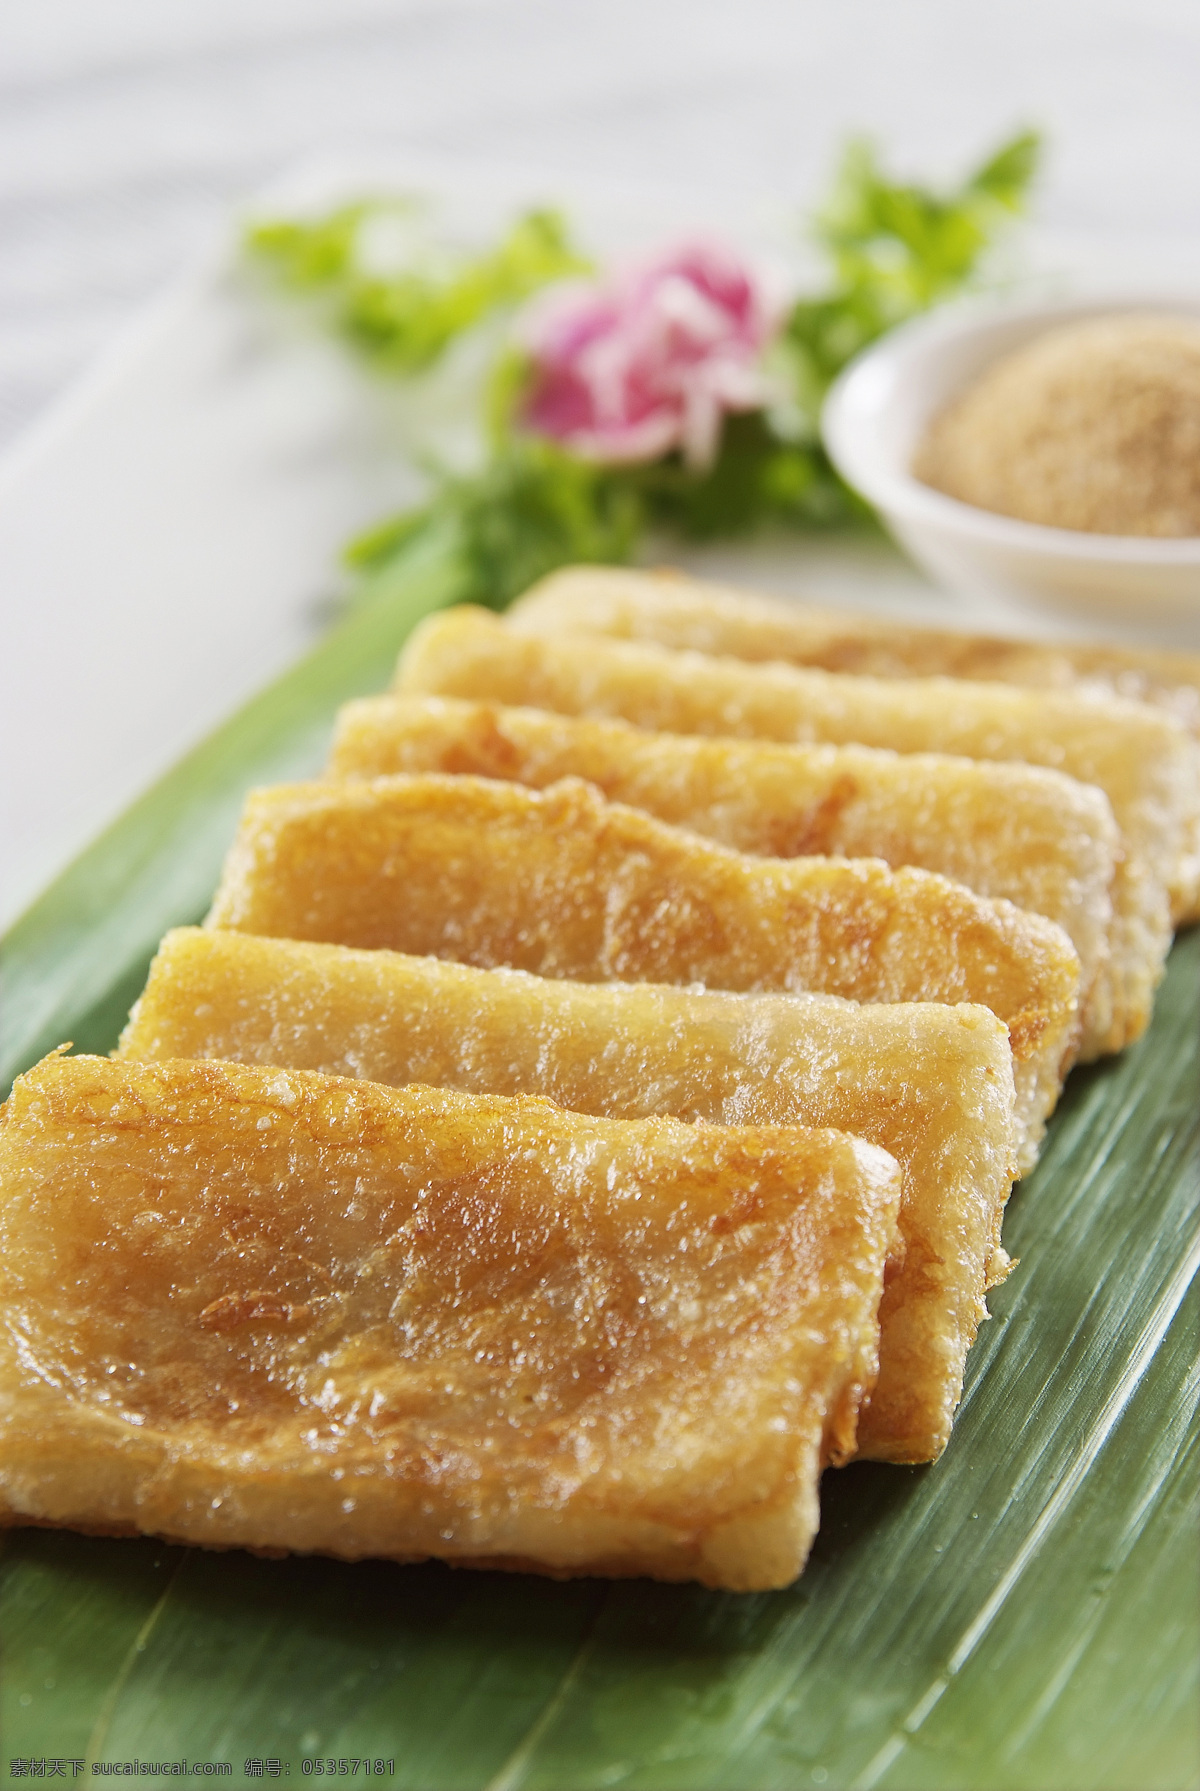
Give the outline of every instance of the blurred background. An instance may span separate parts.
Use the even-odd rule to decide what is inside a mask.
[[[4,0],[0,35],[0,446],[10,443],[142,302],[202,250],[234,201],[313,149],[401,143],[444,156],[497,159],[573,175],[695,186],[729,195],[764,191],[811,204],[827,180],[838,144],[850,131],[870,131],[895,167],[932,180],[952,178],[994,141],[1028,121],[1047,132],[1048,156],[1038,200],[1038,219],[1053,230],[1200,235],[1200,155],[1196,154],[1200,10],[1193,0],[709,0],[180,0]]]
[[[0,925],[8,921],[139,792],[317,639],[345,582],[337,556],[348,536],[396,508],[407,468],[350,358],[333,344],[288,349],[227,272],[237,207],[300,163],[369,158],[440,170],[433,183],[465,194],[509,168],[524,196],[574,198],[596,182],[655,199],[657,241],[699,219],[725,228],[770,209],[798,242],[851,134],[869,133],[893,176],[949,187],[1003,140],[1030,124],[1046,138],[1032,221],[1013,240],[1030,265],[1124,272],[1165,267],[1200,288],[1200,6],[1189,0],[482,0],[5,0],[0,13],[0,728]],[[787,547],[753,575],[764,588],[940,615],[954,604],[880,541],[871,555],[825,550],[817,537]],[[716,576],[752,576],[719,556],[704,563]]]

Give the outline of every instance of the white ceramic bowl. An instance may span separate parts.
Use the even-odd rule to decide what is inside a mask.
[[[1100,535],[1027,523],[967,505],[917,481],[910,469],[917,444],[931,416],[999,358],[1053,327],[1096,316],[1135,312],[1200,317],[1200,299],[1141,294],[1053,302],[1014,303],[978,302],[949,307],[893,331],[854,360],[830,390],[821,420],[825,443],[839,473],[879,511],[895,536],[940,585],[988,603],[1050,612],[1058,621],[1165,634],[1183,643],[1200,637],[1200,537],[1171,539]]]

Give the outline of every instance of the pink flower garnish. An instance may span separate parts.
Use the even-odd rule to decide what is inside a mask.
[[[526,424],[585,458],[603,462],[648,461],[678,447],[690,466],[704,468],[715,458],[724,412],[756,409],[769,397],[758,359],[776,320],[761,280],[726,250],[713,244],[693,244],[604,282],[561,289],[528,313],[522,336],[534,370],[522,417]]]

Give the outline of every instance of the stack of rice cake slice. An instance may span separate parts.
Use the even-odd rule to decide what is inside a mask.
[[[662,979],[730,988],[824,988],[898,1004],[916,995],[954,1002],[982,998],[1012,1022],[1023,1080],[1018,1145],[1027,1164],[1072,1046],[1077,960],[1062,931],[1004,905],[979,901],[937,876],[820,858],[784,865],[723,852],[568,780],[542,795],[500,781],[454,776],[386,776],[346,789],[312,784],[259,792],[250,801],[208,924],[262,937],[322,940],[524,968],[557,977]],[[912,1191],[908,1271],[898,1270],[882,1378],[863,1427],[863,1449],[888,1459],[930,1459],[944,1444],[986,1287],[1001,1270],[997,1219],[1014,1170],[1010,1119],[966,1096],[973,1078],[948,1061],[937,1008],[856,1009],[834,1002],[840,1024],[856,1016],[836,1069],[819,1027],[793,1003],[772,1004],[807,1042],[770,1076],[800,1099],[786,1116],[814,1120],[840,1084],[873,1076],[868,1036],[899,1026],[929,1085],[949,1092],[960,1139],[976,1127],[991,1166],[940,1179],[906,1164]],[[574,1104],[611,1104],[612,1044],[575,1020],[604,1067],[587,1091],[532,1065],[511,1043],[499,1054],[529,1087]],[[1112,826],[1102,797],[1081,798],[1091,824],[1089,886],[1099,906],[1111,875]],[[295,1009],[288,1024],[271,1026],[268,1053],[311,1065],[311,1027],[302,1044]],[[603,998],[608,1027],[620,1037],[620,1014],[645,1031],[646,1009],[633,990],[608,989]],[[955,1009],[955,1024],[984,1022],[993,1091],[1008,1090],[995,1019]],[[532,1027],[547,986],[524,979],[518,996],[507,1000],[510,1028]],[[153,1014],[142,1009],[126,1048],[148,1050],[172,982],[164,967]],[[159,1049],[233,1050],[230,1033],[202,1039],[169,1025]],[[710,1111],[712,1093],[678,1087],[655,1099],[665,1111]],[[357,1027],[359,1074],[380,1075],[378,1055],[361,1042],[385,1030],[377,1012]],[[919,1126],[927,1103],[891,1078],[889,1102]],[[843,1101],[837,1117],[869,1136],[871,1101],[847,1112]],[[711,995],[669,996],[660,989],[653,998],[691,1001],[689,1031]],[[796,1070],[806,1051],[820,1071],[821,1095]],[[459,1055],[477,1038],[479,1021],[463,1016]],[[389,1075],[425,1074],[408,1056]],[[678,1017],[667,1042],[676,1059],[681,1049]],[[912,1034],[923,1022],[927,1035],[923,1055]],[[335,1052],[315,1059],[324,1068],[341,1066]],[[323,974],[349,975],[335,956]],[[311,990],[298,999],[301,1014],[315,1005]],[[260,1051],[237,1027],[241,1050]],[[404,1003],[407,1027],[419,1002]]]
[[[1045,644],[931,628],[916,628],[879,618],[795,602],[783,603],[670,571],[647,573],[622,568],[575,566],[550,575],[518,601],[509,613],[514,626],[595,634],[760,663],[774,661],[878,678],[953,678],[1146,703],[1175,718],[1195,740],[1200,780],[1200,655],[1178,651],[1072,643]],[[1174,894],[1173,917],[1177,922],[1200,917],[1200,819],[1194,815],[1191,842]]]
[[[892,870],[877,859],[755,859],[606,800],[588,783],[566,778],[543,792],[488,778],[433,775],[269,787],[250,795],[207,924],[251,934],[401,951],[584,981],[652,982],[746,992],[819,992],[872,1003],[927,1001],[982,1003],[1007,1025],[1013,1054],[1020,1161],[1031,1162],[1077,1040],[1079,959],[1062,928],[1003,902],[990,902],[930,871]]]
[[[1145,1029],[1171,937],[1172,896],[1183,903],[1194,877],[1194,832],[1200,801],[1194,741],[1178,721],[1149,705],[948,679],[883,680],[775,664],[763,665],[568,632],[547,631],[544,610],[520,625],[497,622],[488,612],[464,609],[433,617],[417,631],[401,659],[395,686],[398,695],[438,695],[542,708],[597,719],[616,717],[654,731],[800,743],[855,744],[909,753],[935,752],[993,761],[1024,761],[1064,772],[1107,795],[1121,838],[1112,890],[1111,965],[1114,999],[1109,1033],[1094,1048],[1120,1049]]]
[[[45,1187],[72,1177],[88,1191],[73,1221],[60,1224],[55,1248],[72,1249],[94,1221],[98,1184],[89,1167],[106,1150],[116,1179],[106,1193],[114,1213],[131,1193],[130,1136],[149,1152],[145,1191],[172,1179],[182,1159],[201,1165],[202,1199],[242,1201],[231,1233],[231,1210],[197,1231],[192,1294],[223,1285],[196,1313],[187,1313],[176,1363],[163,1382],[158,1357],[137,1385],[163,1397],[162,1423],[114,1448],[114,1390],[94,1378],[92,1407],[82,1416],[89,1449],[100,1435],[115,1492],[108,1521],[86,1494],[81,1508],[77,1485],[45,1520],[151,1529],[216,1542],[316,1548],[352,1555],[436,1553],[466,1561],[538,1567],[546,1571],[654,1572],[661,1577],[695,1577],[711,1585],[764,1586],[785,1583],[799,1569],[816,1521],[816,1478],[824,1461],[844,1459],[855,1447],[885,1459],[928,1459],[942,1446],[961,1385],[962,1360],[983,1308],[983,1288],[1004,1272],[999,1216],[1020,1138],[1026,1162],[1060,1075],[1077,1045],[1079,961],[1060,928],[977,898],[969,912],[942,877],[888,870],[884,865],[829,861],[801,872],[801,882],[776,884],[773,922],[787,909],[780,892],[795,895],[807,876],[810,959],[837,965],[836,976],[897,1005],[860,1007],[828,997],[721,995],[648,987],[594,986],[413,960],[388,952],[293,944],[217,932],[173,936],[165,948],[122,1046],[122,1065],[85,1060],[41,1065],[23,1111],[6,1113],[0,1149],[12,1259],[29,1272],[41,1150]],[[438,1288],[461,1272],[469,1282],[478,1253],[462,1247],[445,1217],[478,1212],[477,1189],[506,1181],[502,1221],[491,1232],[493,1279],[509,1277],[500,1304],[489,1292],[494,1314],[527,1310],[531,1287],[520,1280],[520,1252],[494,1251],[497,1236],[515,1236],[511,1202],[535,1202],[535,1233],[551,1209],[561,1218],[563,1189],[534,1188],[549,1162],[570,1165],[570,1187],[591,1194],[590,1218],[603,1209],[610,1234],[612,1160],[639,1147],[628,1130],[648,1111],[716,1122],[700,1131],[720,1158],[699,1181],[712,1198],[700,1229],[720,1233],[722,1214],[737,1213],[739,1240],[753,1241],[777,1265],[786,1258],[803,1296],[772,1304],[792,1404],[786,1415],[773,1407],[779,1385],[762,1378],[763,1360],[741,1365],[722,1394],[742,1402],[744,1433],[753,1439],[750,1475],[741,1475],[712,1439],[697,1438],[695,1418],[717,1361],[729,1365],[714,1341],[721,1327],[696,1327],[697,1289],[682,1292],[661,1276],[660,1331],[669,1340],[652,1346],[668,1364],[658,1400],[675,1425],[658,1460],[652,1447],[599,1451],[594,1472],[566,1488],[529,1473],[530,1459],[546,1454],[546,1430],[537,1444],[491,1457],[480,1475],[478,1453],[514,1427],[512,1375],[473,1388],[467,1374],[452,1401],[438,1401],[432,1385],[461,1341],[439,1331]],[[541,797],[536,788],[497,799],[477,777],[384,777],[337,795],[308,787],[261,796],[252,803],[211,920],[244,924],[264,893],[290,911],[284,930],[324,938],[330,903],[323,892],[324,877],[339,885],[331,906],[345,917],[355,907],[346,871],[363,865],[394,879],[395,866],[345,820],[372,814],[412,816],[425,805],[436,861],[448,876],[450,919],[437,922],[435,892],[417,901],[434,947],[447,957],[475,956],[469,940],[481,917],[492,935],[484,961],[520,962],[532,939],[550,960],[539,967],[576,975],[646,974],[665,953],[673,975],[737,960],[737,976],[752,983],[765,946],[715,939],[711,900],[685,904],[685,915],[651,898],[663,868],[704,870],[705,894],[738,884],[728,865],[746,861],[566,782]],[[437,1274],[380,1281],[390,1314],[402,1313],[405,1360],[414,1336],[431,1339],[431,1356],[406,1381],[400,1427],[357,1425],[368,1382],[377,1393],[381,1338],[344,1291],[330,1292],[331,1265],[355,1260],[345,1249],[345,1221],[363,1218],[352,1196],[339,1215],[337,1196],[321,1212],[334,1216],[339,1248],[310,1251],[297,1271],[298,1287],[249,1289],[243,1271],[221,1263],[216,1237],[236,1239],[238,1263],[259,1252],[273,1225],[319,1230],[311,1192],[333,1161],[341,1169],[364,1143],[388,1156],[389,1127],[399,1126],[411,1157],[416,1129],[436,1156],[436,1184],[446,1201],[433,1219],[406,1222],[442,1252]],[[1113,847],[1112,820],[1094,791],[1075,804],[1088,894],[1068,913],[1061,852],[1042,898],[1045,907],[1058,900],[1088,958],[1088,1026],[1097,1031],[1104,1011],[1103,893]],[[623,1266],[602,1276],[605,1323],[569,1357],[604,1379],[611,1371],[634,1403],[605,1406],[621,1420],[606,1437],[634,1436],[644,1409],[630,1390],[644,1371],[642,1307],[621,1316],[605,1302],[648,1242],[644,1228],[631,1256],[627,1237],[610,1253]],[[29,1382],[9,1364],[3,1416],[26,1454],[7,1481],[12,1514],[39,1516],[39,1500],[50,1486],[71,1481],[54,1427],[64,1422],[64,1406],[23,1413]],[[284,1404],[268,1416],[249,1399],[248,1423],[268,1440],[266,1473],[232,1472],[224,1421],[216,1423],[195,1330],[221,1340],[213,1346],[219,1375],[264,1372],[276,1387],[287,1382]],[[598,934],[586,901],[572,905],[543,843],[557,832],[595,865],[616,847],[625,874],[606,883],[607,921]],[[1025,1071],[1024,1116],[1014,1131],[1012,1056],[994,1006],[1015,992],[1014,966],[1032,950],[1032,1005],[1013,1013],[1019,1047],[1023,1024],[1042,1060],[1035,1075]],[[758,1192],[738,1209],[737,1177],[758,1147],[756,1186],[803,1158],[810,1174],[801,1203],[792,1205],[771,1232]],[[937,997],[961,1001],[967,982],[991,979],[991,1009],[905,1005],[896,992],[919,973],[921,931],[950,921],[941,951],[925,950],[925,978]],[[132,1197],[104,1244],[118,1284],[147,1259],[143,1240],[162,1215]],[[582,1437],[604,1429],[541,1367],[539,1384],[558,1445],[568,1440],[578,1462]],[[893,1233],[900,1190],[895,1167],[880,1149],[869,1160],[846,1136],[802,1132],[793,1122],[775,1133],[728,1130],[728,1121],[815,1119],[887,1145],[904,1169],[899,1246]],[[533,786],[550,780],[546,756],[578,754],[582,736],[547,738],[548,717],[518,719],[526,751],[522,775]],[[530,834],[530,817],[541,865],[531,880],[518,878],[519,902],[497,909],[494,887],[504,882],[501,834]],[[65,1358],[87,1330],[54,1306],[52,1273],[23,1312],[39,1309],[47,1322],[38,1345]],[[705,1298],[721,1287],[734,1328],[750,1288],[762,1291],[762,1260],[732,1266],[717,1252],[712,1261],[725,1263],[727,1278],[706,1267]],[[694,1157],[653,1215],[677,1238],[696,1211]],[[361,1519],[356,1498],[330,1503],[334,1476],[306,1450],[337,1447],[367,1496]],[[442,748],[470,756],[484,724],[477,712],[450,718],[446,704],[439,720]],[[320,1324],[337,1307],[347,1387],[327,1377],[314,1394],[316,1365],[332,1359]],[[353,758],[362,751],[363,715],[346,718],[335,769],[351,775],[378,768]],[[616,1116],[602,1144],[580,1114],[518,1099],[529,1092]],[[657,787],[662,808],[663,767],[641,759],[616,793],[646,797]],[[710,799],[707,830],[747,828],[754,799],[726,805]],[[473,1090],[453,1097],[402,1088],[391,1097],[376,1081],[406,1084],[414,1075]],[[884,753],[860,753],[857,769],[878,797]],[[535,1121],[539,1144],[512,1152],[530,1108],[562,1122]],[[611,769],[622,759],[614,734],[585,742]],[[855,1414],[874,1382],[874,1353],[881,1319],[883,1371],[856,1431]],[[1020,855],[991,849],[986,875],[1010,875]],[[835,809],[847,807],[843,789],[826,807],[822,845],[835,840]],[[596,1252],[575,1252],[576,1306]],[[607,1151],[606,1197],[586,1179],[588,1168]],[[567,935],[554,944],[542,905],[548,893]],[[314,1444],[320,1424],[298,1431],[300,1419],[324,1409],[330,1436]],[[416,736],[432,751],[428,704],[420,727],[405,732],[409,752]],[[476,844],[464,857],[465,832],[488,828],[480,870]],[[366,718],[370,729],[383,721],[395,751],[395,707]],[[214,1152],[242,1192],[235,1199],[204,1153]],[[672,1181],[659,1162],[637,1202]],[[487,1360],[504,1351],[505,1324],[487,1333]],[[901,833],[920,837],[914,789]],[[228,1057],[253,1059],[239,1071],[190,1059]],[[374,1217],[396,1198],[396,1158]],[[697,742],[691,742],[689,804],[697,805]],[[511,752],[513,718],[489,710]],[[50,1438],[48,1452],[31,1462],[29,1436]],[[689,1481],[674,1470],[683,1458],[704,1471]],[[454,1098],[451,1149],[439,1129]],[[942,1241],[956,1228],[970,1242],[956,1252]],[[734,904],[735,931],[745,925],[746,903]],[[462,1478],[442,1471],[448,1459],[465,1464]],[[137,1356],[126,1336],[109,1353]],[[471,1475],[484,1494],[475,1499],[462,1492]],[[903,800],[904,778],[894,767],[891,787]],[[246,1221],[248,1190],[257,1197],[257,1216]],[[508,689],[466,693],[494,701]],[[925,830],[936,852],[940,820]],[[129,1080],[109,1087],[103,1075],[124,1073]],[[173,1300],[181,1282],[159,1278]],[[1119,1010],[1107,1043],[1130,1015]],[[492,778],[503,767],[469,763]],[[40,1224],[65,1218],[42,1207]],[[162,1130],[176,1128],[164,1159]],[[315,1150],[298,1184],[295,1166]],[[337,1072],[365,1079],[347,1089]],[[1118,850],[1128,853],[1128,814]],[[378,1238],[365,1259],[374,1274]],[[204,1497],[226,1475],[226,1492]],[[108,1324],[103,1293],[94,1311]],[[850,899],[860,906],[856,938]],[[275,1162],[276,1127],[285,1158]],[[583,761],[557,770],[590,771]],[[895,862],[907,854],[892,838]]]
[[[514,602],[507,614],[515,625],[609,636],[757,662],[777,661],[881,678],[945,676],[1035,688],[1066,690],[1144,702],[1163,707],[1200,739],[1200,655],[1176,650],[1123,647],[1077,642],[1041,643],[900,623],[880,617],[789,600],[783,601],[691,577],[670,568],[647,572],[623,567],[576,565],[551,573]]]
[[[563,776],[583,777],[609,797],[750,855],[787,858],[813,855],[880,858],[892,868],[914,867],[937,872],[976,891],[1059,923],[1071,939],[1081,961],[1080,1054],[1094,1055],[1111,1027],[1113,996],[1110,947],[1111,895],[1119,839],[1109,803],[1102,792],[1044,768],[927,754],[901,754],[851,746],[803,746],[647,732],[620,721],[590,721],[545,711],[435,697],[382,697],[346,704],[339,719],[330,765],[333,776],[359,779],[394,774],[462,773],[515,781],[540,790]]]
[[[999,1225],[1014,1173],[1013,1076],[1005,1028],[982,1006],[913,1004],[867,1007],[829,997],[702,994],[650,985],[586,984],[394,954],[188,928],[167,935],[118,1051],[123,1060],[218,1059],[290,1067],[400,1086],[414,1081],[476,1093],[541,1095],[577,1112],[628,1120],[658,1115],[717,1126],[802,1124],[852,1133],[888,1151],[904,1169],[900,1246],[881,1303],[880,1378],[859,1421],[858,1453],[895,1461],[929,1460],[944,1447],[961,1391],[965,1356],[984,1312],[984,1292],[1007,1271]]]
[[[1004,1271],[997,1224],[1012,1172],[1012,1065],[1003,1028],[984,1010],[893,1007],[891,1043],[864,1049],[863,1010],[845,1003],[779,1003],[775,1026],[730,999],[722,1066],[710,1017],[707,1088],[689,1049],[696,1016],[719,998],[656,992],[689,1006],[687,1032],[668,1014],[648,1055],[674,1089],[656,1104],[719,1105],[726,1120],[748,1104],[738,1059],[756,1034],[768,1084],[796,1071],[799,1007],[820,1007],[798,1031],[812,1097],[791,1089],[784,1117],[821,1107],[872,1130],[862,1077],[906,1115],[893,1140],[906,1157],[911,1242],[894,1234],[900,1169],[877,1151],[872,1186],[892,1177],[887,1234],[847,1168],[848,1137],[788,1127],[747,1140],[743,1127],[705,1126],[718,1160],[697,1177],[693,1153],[684,1169],[682,1209],[700,1186],[710,1231],[727,1229],[745,1193],[747,1222],[761,1235],[763,1176],[780,1176],[796,1192],[795,1154],[808,1153],[800,1226],[809,1268],[788,1257],[796,1284],[778,1350],[792,1406],[783,1413],[771,1386],[710,1344],[765,1287],[753,1258],[726,1284],[701,1267],[703,1302],[718,1301],[707,1336],[694,1337],[699,1301],[689,1265],[701,1259],[680,1221],[662,1220],[681,1257],[679,1309],[665,1328],[684,1342],[652,1391],[666,1459],[641,1448],[634,1424],[610,1426],[611,1449],[581,1483],[532,1486],[521,1449],[493,1451],[512,1420],[504,1383],[490,1384],[461,1422],[462,1384],[446,1372],[431,1305],[462,1251],[452,1245],[437,1277],[384,1279],[379,1297],[406,1325],[383,1340],[355,1320],[332,1359],[325,1316],[344,1307],[345,1223],[361,1219],[362,1145],[387,1145],[387,1118],[369,1081],[365,1107],[334,1078],[310,1076],[308,1092],[271,1066],[249,1084],[206,1084],[195,1061],[169,1057],[156,1084],[137,1075],[137,1031],[163,1010],[154,979],[124,1047],[130,1079],[113,1081],[97,1060],[49,1060],[20,1086],[0,1129],[5,1272],[0,1285],[15,1347],[0,1365],[3,1512],[9,1521],[60,1522],[218,1543],[445,1558],[550,1571],[648,1572],[737,1588],[783,1584],[799,1570],[814,1524],[820,1467],[854,1450],[856,1409],[875,1381],[885,1261],[895,1283],[889,1324],[899,1400],[881,1400],[874,1427],[885,1456],[925,1457],[944,1441],[986,1282]],[[531,1141],[502,1113],[503,1143],[486,1162],[454,1149],[438,1158],[446,1205],[426,1214],[425,1231],[441,1229],[506,1167],[568,1156],[567,1200],[602,1148],[574,1112],[571,1139]],[[672,1474],[706,1381],[718,1372],[742,1377],[722,1398],[742,1400],[753,1473],[704,1457],[705,1505]],[[615,1264],[590,1251],[588,1294],[606,1319],[579,1348],[606,1389],[627,1351],[659,1364],[661,1338],[613,1298],[628,1283],[630,1248]],[[308,987],[265,1055],[295,1057],[305,1027],[352,1027],[356,1073],[383,1074],[361,1045],[382,1035],[380,1009],[354,1023],[346,976],[357,954],[328,949],[323,995]],[[602,1000],[604,1051],[638,1030],[628,1004],[643,992],[498,978],[520,994],[492,1030],[492,1067],[507,1062],[546,995]],[[533,1253],[506,1217],[488,1233],[497,1278],[522,1284],[469,1313],[477,1358],[507,1358]],[[261,1012],[262,1002],[232,958],[316,950],[212,933],[200,936],[219,964],[209,995]],[[432,1337],[416,1400],[375,1425],[382,1350],[409,1362],[413,1338]],[[471,976],[427,961],[414,966],[439,998],[443,1056],[481,1038],[478,994],[455,1017],[428,975]],[[597,1416],[550,1391],[551,1432],[574,1459],[591,1443]],[[928,1284],[948,1228],[974,1234],[932,1302]],[[293,1287],[278,1244],[281,1231],[301,1233],[306,1280]],[[487,1130],[488,1101],[466,1094],[457,1138]],[[381,1185],[424,1175],[407,1142]],[[787,1436],[765,1485],[759,1442]],[[176,1016],[220,1009],[177,989]],[[579,1063],[553,1086],[582,1105]],[[364,953],[369,980],[404,961]],[[622,1483],[629,1497],[599,1499],[596,1476]],[[957,1071],[952,1099],[936,1099],[948,1063]],[[316,1376],[333,1358],[359,1377]],[[349,1472],[356,1485],[344,1504],[329,1503]],[[588,1037],[573,1011],[558,1036]],[[664,1186],[661,1164],[633,1198]],[[199,1039],[175,1037],[166,1050],[199,1050]],[[288,1116],[302,1097],[306,1116],[298,1135]],[[447,1474],[450,1429],[461,1475]],[[379,1267],[358,1255],[355,1280]],[[758,1152],[745,1188],[746,1149]],[[428,1074],[428,1056],[402,1072]]]

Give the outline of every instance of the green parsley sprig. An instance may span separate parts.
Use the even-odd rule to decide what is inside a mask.
[[[727,417],[713,465],[696,471],[676,453],[642,464],[596,465],[520,427],[525,368],[517,351],[498,354],[481,405],[487,460],[471,475],[433,468],[433,493],[424,504],[385,521],[349,545],[347,563],[367,574],[383,572],[424,530],[436,530],[460,558],[476,600],[501,608],[540,576],[567,562],[628,562],[650,529],[696,540],[741,535],[769,526],[812,530],[861,523],[870,513],[837,476],[819,440],[819,414],[824,395],[847,362],[887,330],[977,283],[984,258],[1004,224],[1023,208],[1038,165],[1040,139],[1026,130],[1001,147],[948,193],[891,180],[867,141],[851,142],[812,230],[831,267],[828,288],[792,304],[772,358],[785,395],[781,404]],[[248,247],[289,290],[318,299],[332,325],[381,371],[413,377],[430,371],[463,336],[510,313],[547,283],[590,270],[557,212],[528,212],[485,254],[382,268],[370,253],[371,231],[412,216],[409,201],[377,200],[350,205],[314,221],[262,221],[248,233]]]
[[[388,198],[358,201],[315,220],[269,220],[254,224],[245,239],[252,254],[272,266],[282,285],[320,300],[332,325],[382,370],[409,376],[429,370],[455,341],[499,311],[512,310],[547,283],[591,270],[592,264],[570,242],[565,220],[555,211],[539,208],[519,217],[495,248],[475,257],[432,257],[432,266],[408,265],[391,270],[375,265],[370,252],[371,234],[387,236],[387,226],[412,223],[415,207],[409,200]]]

